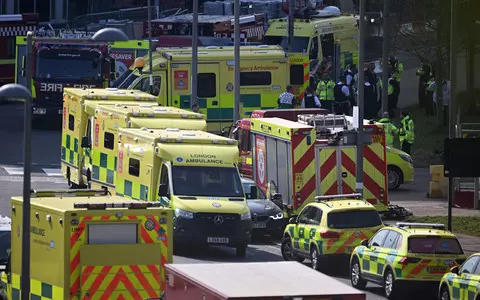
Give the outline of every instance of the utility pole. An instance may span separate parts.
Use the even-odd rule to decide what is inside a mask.
[[[382,63],[382,104],[382,113],[388,111],[388,81],[389,77],[388,70],[388,59],[389,53],[388,34],[389,28],[388,24],[389,10],[389,0],[384,0],[383,15],[383,40]]]
[[[190,107],[197,103],[198,93],[197,85],[198,67],[198,15],[199,5],[198,0],[193,0],[193,11],[192,34],[192,56],[191,79],[191,92]]]
[[[148,8],[148,30],[149,50],[149,70],[150,68],[149,77],[149,89],[150,93],[153,93],[153,70],[152,51],[153,53],[152,44],[152,35],[151,16],[151,0],[148,0],[147,4]]]
[[[240,107],[240,24],[239,20],[240,16],[240,0],[235,0],[234,5],[234,123],[240,119],[240,115],[239,111]]]
[[[291,52],[293,51],[294,31],[294,24],[295,8],[295,4],[294,0],[289,0],[289,8],[288,13],[289,11],[288,20],[287,38],[288,42],[288,51]]]
[[[356,167],[356,189],[357,193],[363,193],[363,148],[364,148],[362,140],[363,132],[363,125],[364,103],[364,86],[365,78],[364,69],[365,47],[365,16],[366,0],[360,0],[360,15],[359,26],[360,32],[358,42],[359,49],[358,70],[358,104],[357,102],[358,110],[357,147],[356,152],[357,156]]]
[[[458,20],[458,0],[451,0],[451,13],[450,36],[450,77],[451,91],[449,107],[449,138],[453,138],[457,135],[455,133],[456,113],[456,109],[455,102],[457,94],[457,57],[458,33],[456,32]],[[454,202],[454,195],[453,191],[454,187],[454,178],[449,177],[448,213],[447,222],[448,220],[448,230],[451,231],[452,229],[452,209]]]

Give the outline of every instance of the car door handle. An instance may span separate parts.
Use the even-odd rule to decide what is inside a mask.
[[[218,105],[218,101],[217,100],[213,100],[212,103],[212,105]]]

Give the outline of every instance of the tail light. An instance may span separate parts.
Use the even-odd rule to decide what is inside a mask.
[[[301,200],[301,195],[298,191],[296,194],[296,198],[299,203]]]
[[[323,229],[320,233],[320,236],[323,238],[339,238],[340,236],[341,235],[337,232],[335,232],[324,230]]]
[[[459,265],[463,264],[466,259],[455,259],[456,264]]]
[[[414,258],[404,257],[398,262],[401,264],[405,265],[411,263],[418,263],[422,260],[419,258]]]

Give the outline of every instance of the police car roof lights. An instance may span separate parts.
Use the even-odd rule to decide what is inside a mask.
[[[419,228],[434,229],[445,230],[446,228],[447,227],[443,224],[437,223],[415,223],[401,222],[397,222],[397,227],[402,228]]]
[[[117,208],[138,209],[142,209],[154,207],[161,207],[161,203],[157,202],[141,202],[137,203],[74,203],[74,208],[76,209],[99,210],[103,210],[109,208]]]
[[[56,197],[79,197],[104,196],[109,195],[109,191],[106,189],[69,189],[65,190],[31,190],[31,197],[35,198]]]
[[[355,193],[351,194],[346,194],[332,195],[316,196],[315,199],[317,201],[339,200],[345,200],[360,199],[362,198],[362,194],[358,193]]]

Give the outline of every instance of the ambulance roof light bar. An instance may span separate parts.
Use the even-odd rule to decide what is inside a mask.
[[[74,203],[74,208],[76,209],[99,210],[104,210],[108,208],[116,208],[139,209],[144,209],[152,207],[162,207],[161,203],[157,202],[140,202],[136,203]]]
[[[61,189],[57,190],[31,190],[31,197],[34,198],[57,197],[85,197],[102,196],[106,196],[110,194],[107,188],[103,189],[69,189],[65,190]]]
[[[316,196],[315,199],[318,203],[320,201],[337,200],[345,200],[360,199],[362,198],[362,194],[360,193],[354,193],[352,194],[346,194],[332,195]]]
[[[415,223],[401,222],[397,222],[396,225],[400,228],[417,228],[434,229],[445,230],[446,228],[447,227],[443,224],[437,223]]]

